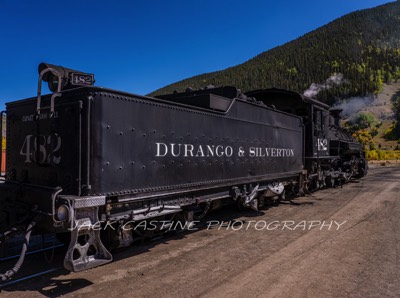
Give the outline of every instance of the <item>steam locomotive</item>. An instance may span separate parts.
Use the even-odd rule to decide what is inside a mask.
[[[111,261],[110,247],[121,247],[130,245],[142,230],[137,229],[141,223],[156,219],[192,223],[210,211],[226,204],[235,204],[240,208],[260,209],[268,202],[326,187],[331,187],[366,175],[368,166],[361,146],[339,124],[340,110],[329,110],[329,106],[291,91],[275,89],[257,90],[245,93],[233,87],[213,87],[153,97],[141,96],[93,86],[95,76],[59,66],[42,63],[39,67],[38,93],[36,97],[8,103],[2,115],[6,115],[6,166],[5,181],[0,184],[0,229],[2,241],[23,225],[26,229],[27,244],[31,231],[47,231],[69,236],[69,246],[64,261],[65,268],[74,272],[98,266]],[[18,265],[1,276],[3,280],[10,278],[20,268],[26,250],[25,246]],[[41,96],[42,82],[47,82],[52,94]],[[160,230],[167,227],[154,225]]]

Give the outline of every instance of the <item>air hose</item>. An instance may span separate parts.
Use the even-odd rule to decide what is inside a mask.
[[[0,274],[0,277],[1,281],[6,281],[10,279],[18,272],[22,265],[24,261],[25,257],[28,247],[31,234],[31,233],[33,229],[36,224],[36,219],[35,219],[31,221],[31,222],[28,226],[25,234],[24,241],[20,255],[20,256],[17,262],[12,269],[9,270],[3,274]],[[9,234],[15,231],[14,228],[10,230],[5,233],[9,232]],[[4,232],[3,237],[5,237],[6,236]]]
[[[0,235],[0,246],[3,242],[3,241],[12,234],[19,231],[19,229],[15,227],[14,227]]]

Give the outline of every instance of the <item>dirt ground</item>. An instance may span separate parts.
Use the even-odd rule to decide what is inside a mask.
[[[349,183],[342,188],[328,189],[264,210],[260,214],[248,211],[241,213],[227,209],[209,215],[199,230],[135,246],[116,253],[114,262],[98,268],[78,273],[58,272],[3,289],[0,297],[217,297],[400,297],[400,167],[391,165],[383,166],[373,165],[367,177],[359,181]],[[221,226],[220,219],[225,220]]]

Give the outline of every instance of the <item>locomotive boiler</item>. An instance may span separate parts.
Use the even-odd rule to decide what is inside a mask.
[[[208,88],[153,97],[142,96],[93,86],[94,75],[44,63],[39,66],[38,94],[34,97],[6,104],[7,135],[5,183],[0,183],[0,204],[2,240],[11,234],[13,225],[25,226],[28,237],[33,228],[35,232],[48,231],[68,236],[68,248],[64,261],[65,269],[78,271],[102,265],[112,260],[110,248],[128,246],[134,241],[141,223],[153,220],[182,222],[191,224],[211,210],[226,204],[235,204],[240,208],[251,208],[257,210],[268,200],[282,199],[287,195],[301,194],[305,191],[345,182],[352,178],[365,176],[367,166],[361,146],[337,125],[339,114],[328,110],[328,106],[293,92],[273,89],[253,91],[245,94],[233,87]],[[41,96],[42,81],[48,83],[51,94]],[[18,266],[1,277],[8,279],[18,271]],[[156,227],[160,230],[167,228],[165,224]]]

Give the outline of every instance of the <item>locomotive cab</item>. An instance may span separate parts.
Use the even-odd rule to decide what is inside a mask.
[[[335,109],[329,110],[329,106],[316,100],[291,91],[276,89],[267,89],[248,92],[246,95],[254,97],[258,100],[269,106],[303,117],[305,140],[305,167],[308,172],[308,188],[314,190],[327,186],[331,187],[335,185],[344,183],[353,177],[360,178],[366,175],[368,166],[361,144],[357,143],[351,135],[340,126],[340,111]]]
[[[328,106],[311,98],[305,97],[295,92],[272,88],[274,89],[254,90],[256,91],[247,92],[245,95],[253,97],[258,101],[263,102],[266,106],[271,106],[277,109],[302,117],[305,130],[305,159],[329,156],[329,143],[327,140],[327,130],[329,127],[329,117]]]

